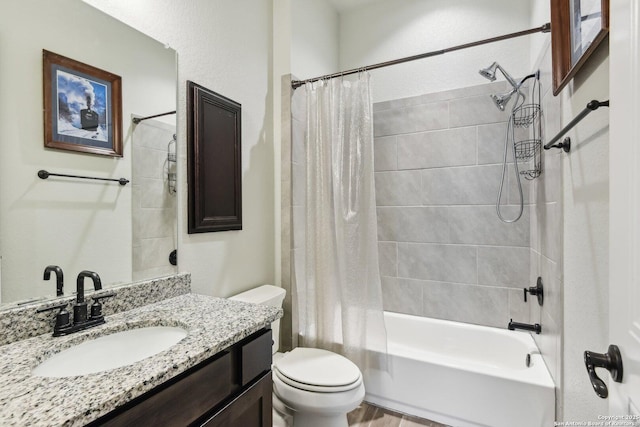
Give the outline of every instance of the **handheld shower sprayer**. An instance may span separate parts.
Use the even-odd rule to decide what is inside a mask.
[[[516,89],[512,89],[512,90],[503,94],[499,95],[495,94],[491,94],[490,97],[496,106],[502,111],[504,111],[506,106],[513,95],[516,91]]]
[[[511,90],[500,95],[496,94],[491,94],[490,96],[496,107],[502,111],[504,111],[512,96],[516,93],[518,93],[524,101],[524,95],[519,91],[524,82],[530,78],[537,77],[537,74],[531,74],[522,79],[520,82],[516,82],[510,74],[496,62],[493,62],[490,66],[479,70],[479,74],[491,81],[496,81],[496,72],[499,70],[512,87]]]
[[[496,81],[496,72],[499,70],[503,75],[507,81],[511,84],[512,88],[511,90],[501,95],[493,94],[490,95],[491,99],[499,110],[504,111],[513,94],[520,91],[519,90],[522,81],[519,85],[497,62],[493,62],[489,67],[479,70],[479,74],[491,81]]]
[[[514,123],[520,123],[515,117],[515,113],[520,110],[524,104],[525,94],[520,90],[525,81],[534,77],[539,78],[539,72],[524,77],[520,82],[516,82],[497,62],[493,62],[490,66],[479,70],[479,74],[491,81],[496,81],[496,72],[499,70],[512,87],[510,90],[502,94],[491,94],[490,97],[495,105],[500,111],[504,111],[515,93],[516,97],[511,109],[511,112],[505,136],[504,154],[503,161],[502,176],[497,196],[496,207],[496,211],[498,216],[503,222],[512,223],[519,220],[523,213],[524,209],[524,199],[518,166],[518,153],[516,149],[516,145],[514,133]],[[513,151],[515,177],[518,185],[518,189],[520,197],[520,207],[519,212],[515,218],[511,219],[504,218],[501,212],[501,199],[507,171],[508,155],[509,148]]]

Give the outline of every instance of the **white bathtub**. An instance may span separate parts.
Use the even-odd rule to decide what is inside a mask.
[[[555,403],[554,384],[531,336],[526,333],[394,313],[384,312],[388,338],[389,372],[365,371],[366,401],[384,407],[457,427],[546,427],[554,425]],[[530,367],[526,366],[526,355],[531,354]]]

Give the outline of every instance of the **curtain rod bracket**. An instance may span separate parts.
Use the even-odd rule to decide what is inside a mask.
[[[565,137],[562,142],[551,145],[548,144],[544,146],[545,150],[547,150],[551,148],[555,148],[562,149],[565,153],[569,153],[571,148],[571,141],[570,137]]]
[[[545,151],[551,148],[562,148],[567,154],[570,150],[571,144],[570,138],[565,138],[561,144],[555,144],[559,139],[576,125],[590,113],[601,107],[609,107],[609,100],[604,101],[592,100],[587,104],[585,109],[584,109],[568,124],[548,143],[544,147]]]

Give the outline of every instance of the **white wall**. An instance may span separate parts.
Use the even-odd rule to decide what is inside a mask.
[[[332,4],[325,0],[294,0],[291,2],[292,24],[291,53],[291,72],[296,78],[303,79],[310,78],[339,71],[339,16]]]
[[[603,353],[608,347],[608,274],[609,245],[608,238],[609,214],[609,153],[609,111],[605,107],[592,113],[568,134],[572,141],[572,149],[569,155],[562,153],[562,185],[563,225],[563,250],[561,256],[561,277],[562,287],[553,298],[559,298],[562,305],[562,323],[556,326],[561,327],[562,347],[559,351],[562,377],[562,393],[560,405],[563,421],[597,421],[597,415],[607,414],[607,401],[597,397],[591,388],[583,362],[583,352],[588,349]],[[558,129],[563,127],[585,108],[591,99],[605,100],[609,98],[609,53],[605,41],[572,81],[554,100],[560,107],[548,113]],[[533,27],[549,20],[549,2],[537,0],[532,3],[531,16]],[[531,57],[535,58],[544,47],[539,38],[531,38]],[[551,82],[550,69],[543,71],[543,81],[549,86]],[[547,135],[547,140],[553,137],[556,133]]]
[[[546,0],[530,0],[530,13],[529,11],[530,20],[529,25],[531,28],[538,27],[550,22],[550,2]],[[540,54],[546,46],[550,38],[550,32],[531,35],[528,38],[530,45],[530,60],[532,65],[535,65]]]
[[[151,36],[168,44],[178,52],[178,120],[179,172],[178,178],[179,230],[178,254],[179,270],[192,273],[192,289],[196,292],[219,296],[227,296],[262,283],[273,282],[275,261],[274,240],[274,157],[272,121],[271,65],[272,49],[272,2],[251,0],[192,0],[188,2],[177,2],[170,0],[86,0],[91,4]],[[242,104],[242,146],[243,230],[189,235],[187,231],[186,140],[186,80],[191,80]]]
[[[51,172],[131,179],[131,113],[144,115],[175,109],[175,53],[149,38],[77,0],[25,0],[12,2],[0,15],[0,62],[2,70],[0,81],[0,127],[2,134],[0,146],[0,229],[2,242],[3,280],[2,298],[5,302],[45,295],[55,295],[55,283],[42,281],[43,269],[50,264],[62,266],[67,279],[66,294],[75,289],[73,280],[80,271],[86,269],[97,271],[105,284],[131,282],[131,186],[50,178],[46,182],[36,177],[38,169],[46,169]],[[123,158],[117,158],[43,148],[42,48],[120,75],[123,83]]]
[[[349,69],[450,47],[529,28],[530,0],[523,1],[501,0],[488,1],[466,0],[394,0],[374,3],[348,10],[340,15],[340,68]],[[374,79],[374,102],[389,100],[485,83],[485,79],[478,74],[479,69],[489,66],[493,61],[497,61],[514,77],[527,75],[530,71],[529,42],[526,36],[506,41],[500,42],[372,71]]]
[[[564,420],[588,420],[597,421],[597,415],[607,414],[607,402],[597,397],[591,387],[583,362],[583,351],[605,352],[609,344],[608,339],[609,209],[609,109],[603,108],[592,113],[570,132],[572,147],[570,155],[565,156],[563,165],[564,223],[564,340],[563,360]],[[587,103],[593,99],[604,100],[609,99],[609,51],[605,42],[595,53],[569,86],[562,91],[562,122],[563,126],[584,109]]]

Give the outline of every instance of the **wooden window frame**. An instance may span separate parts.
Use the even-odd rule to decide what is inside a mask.
[[[553,87],[553,94],[558,95],[561,91],[582,67],[604,39],[608,36],[609,30],[609,0],[601,0],[601,26],[600,30],[589,46],[582,54],[578,60],[572,63],[572,54],[571,23],[573,20],[571,5],[572,0],[550,0],[551,22],[552,61]]]

